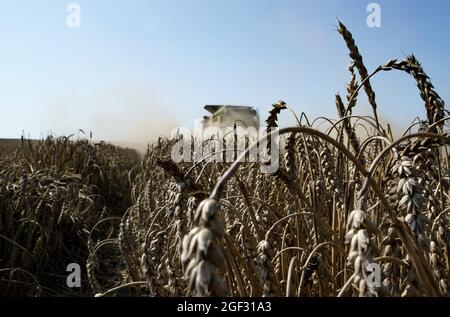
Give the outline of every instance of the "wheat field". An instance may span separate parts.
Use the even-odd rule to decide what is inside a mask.
[[[450,239],[449,230],[450,190],[449,157],[447,151],[450,138],[445,130],[448,117],[442,100],[418,60],[412,55],[404,59],[392,59],[369,74],[352,34],[339,22],[338,31],[350,53],[349,79],[346,96],[335,95],[337,117],[312,120],[305,114],[295,114],[291,106],[281,101],[273,105],[266,119],[267,131],[278,126],[278,116],[283,111],[293,115],[298,125],[279,129],[279,134],[285,138],[278,171],[272,174],[261,173],[259,162],[210,163],[207,159],[194,163],[175,163],[170,157],[172,146],[177,140],[160,137],[142,156],[133,150],[71,137],[51,137],[38,141],[22,139],[16,149],[0,152],[0,296],[276,296],[304,297],[357,296],[448,296]],[[380,108],[369,80],[375,76],[380,77],[387,71],[406,72],[416,84],[426,110],[426,117],[416,121],[399,137],[394,138],[391,127],[378,121]],[[82,269],[82,288],[68,288],[66,283],[68,263],[78,263]],[[358,116],[358,101],[367,97],[372,110],[372,116]],[[380,283],[369,283],[375,263],[379,265]],[[357,126],[368,133],[356,133]]]

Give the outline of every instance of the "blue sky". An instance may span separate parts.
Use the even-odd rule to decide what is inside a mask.
[[[368,3],[375,1],[353,0],[270,1],[266,0],[141,0],[81,0],[75,1],[53,0],[0,0],[0,107],[0,137],[19,137],[23,130],[32,137],[39,137],[50,132],[59,135],[75,134],[78,129],[92,131],[97,139],[140,142],[149,140],[176,125],[191,126],[194,119],[204,116],[203,104],[239,104],[257,106],[263,118],[271,104],[281,99],[286,101],[299,113],[303,111],[313,118],[321,115],[335,117],[334,95],[338,92],[344,95],[349,76],[347,69],[349,59],[346,46],[336,31],[336,17],[344,22],[354,35],[369,71],[392,58],[402,58],[412,51],[421,62],[441,96],[446,100],[450,94],[450,18],[450,2],[445,0],[412,1],[402,0],[376,1],[381,7],[381,28],[369,28],[366,23]],[[371,82],[376,92],[381,116],[398,127],[405,127],[418,115],[423,117],[424,109],[413,80],[405,74],[390,72],[377,77]],[[72,1],[81,5],[81,29],[68,28],[66,7]],[[361,95],[357,113],[368,113],[367,98]],[[284,125],[293,124],[292,117],[287,113],[280,117]]]

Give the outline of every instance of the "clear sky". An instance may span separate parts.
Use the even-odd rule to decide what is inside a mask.
[[[0,0],[0,137],[20,137],[23,130],[32,137],[39,137],[51,132],[57,135],[76,133],[78,129],[93,131],[95,138],[122,141],[146,141],[176,125],[191,126],[194,119],[204,116],[203,104],[236,104],[257,106],[264,117],[271,104],[281,99],[287,102],[299,113],[304,111],[312,118],[323,115],[335,117],[334,95],[338,92],[344,95],[349,76],[347,69],[349,59],[346,46],[336,31],[336,17],[344,22],[354,35],[369,71],[392,58],[402,58],[413,51],[423,65],[439,93],[446,101],[450,95],[450,0],[380,0],[376,1],[354,0],[314,0],[308,1],[270,0],[81,0],[75,1],[53,0]],[[423,106],[413,80],[404,74],[390,72],[377,77],[371,82],[376,92],[381,116],[396,125],[404,127],[418,115],[424,116]],[[381,28],[369,28],[365,22],[369,13],[365,9],[371,1],[381,5]],[[67,4],[77,2],[81,8],[81,28],[67,28]],[[367,97],[360,96],[359,113],[367,113]],[[287,112],[281,116],[284,125],[294,123]]]

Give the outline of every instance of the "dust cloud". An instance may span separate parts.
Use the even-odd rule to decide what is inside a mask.
[[[169,136],[176,125],[176,119],[173,113],[175,109],[164,100],[158,98],[156,93],[152,91],[148,83],[138,83],[124,80],[125,83],[117,82],[101,89],[92,89],[92,93],[88,95],[80,95],[76,93],[53,99],[50,112],[42,126],[47,135],[49,131],[57,136],[74,134],[79,137],[89,138],[90,132],[94,141],[104,141],[122,146],[135,148],[141,151],[145,150],[147,144],[156,140],[161,136]],[[80,134],[80,129],[85,132]]]

